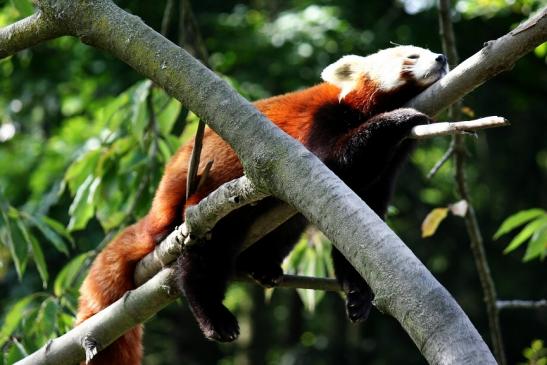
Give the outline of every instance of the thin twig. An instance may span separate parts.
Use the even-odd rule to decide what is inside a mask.
[[[436,163],[432,168],[427,175],[427,179],[431,179],[441,168],[452,156],[454,152],[454,141],[452,138],[452,140],[449,147],[439,161],[436,162]]]
[[[545,299],[536,301],[528,300],[496,300],[496,306],[498,310],[509,309],[547,309],[547,300]]]
[[[495,285],[491,274],[483,243],[483,239],[471,200],[467,185],[464,165],[466,156],[464,142],[464,136],[455,133],[452,144],[455,163],[455,177],[457,189],[461,198],[468,202],[468,211],[464,218],[471,245],[471,249],[484,296],[485,303],[493,349],[494,354],[500,365],[507,364],[504,348],[499,317],[499,312],[496,306],[496,301],[497,297]],[[450,65],[454,65],[459,62],[454,32],[452,22],[450,16],[450,0],[438,0],[440,32],[444,50],[447,54]],[[456,106],[451,108],[451,113],[457,112],[461,109],[457,103]],[[452,117],[457,118],[457,115],[452,114]]]
[[[192,149],[187,176],[186,187],[186,201],[194,193],[198,184],[197,179],[197,174],[200,161],[200,157],[202,148],[203,137],[205,128],[205,124],[200,118],[198,126],[195,137],[194,145]]]
[[[161,34],[167,37],[167,33],[168,33],[171,22],[173,10],[174,10],[174,0],[167,0],[165,7],[161,25]]]
[[[457,134],[467,134],[470,132],[488,128],[500,127],[509,125],[509,122],[505,118],[494,116],[486,117],[474,120],[453,122],[442,122],[431,124],[415,126],[411,131],[409,138],[418,139],[424,139],[436,136],[443,136]]]
[[[208,61],[208,53],[189,1],[187,0],[182,0],[180,4],[179,29],[180,34],[179,43],[191,54],[200,60],[205,66],[210,68]],[[198,187],[197,175],[201,153],[203,136],[206,123],[200,117],[198,124],[187,175],[186,199],[196,191]]]

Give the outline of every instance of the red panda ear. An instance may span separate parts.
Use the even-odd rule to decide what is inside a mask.
[[[340,88],[341,92],[339,98],[341,99],[354,89],[359,78],[363,74],[364,64],[365,64],[364,57],[353,55],[348,55],[343,57],[339,60],[325,68],[322,73],[321,76],[323,80]]]

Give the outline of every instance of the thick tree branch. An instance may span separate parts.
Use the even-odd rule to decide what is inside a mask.
[[[484,48],[461,63],[447,75],[411,101],[407,106],[415,108],[429,115],[434,115],[472,91],[489,79],[502,72],[511,69],[516,61],[547,40],[547,7],[544,7],[532,17],[511,32],[495,40],[486,42]]]
[[[0,60],[17,52],[31,47],[48,40],[56,38],[63,35],[68,35],[61,23],[48,20],[40,11],[32,15],[6,27],[0,29]]]
[[[289,202],[311,222],[324,232],[370,284],[376,295],[376,307],[399,320],[429,363],[458,364],[474,363],[495,364],[493,357],[465,314],[453,299],[396,235],[348,188],[313,155],[298,143],[277,129],[249,103],[185,52],[142,23],[137,17],[129,15],[107,0],[37,0],[43,9],[48,7],[52,19],[64,23],[85,42],[108,51],[151,79],[207,121],[214,130],[230,143],[242,161],[247,175],[258,188]],[[534,34],[534,27],[546,25],[542,20],[517,35],[523,35],[517,47],[526,42],[526,35]],[[435,105],[439,110],[454,99],[447,99]],[[121,332],[128,329],[127,325],[117,324],[117,329]],[[102,330],[111,323],[105,321],[101,325]],[[443,87],[445,93],[451,88],[445,83]],[[421,96],[422,103],[428,101],[427,96]],[[517,58],[503,57],[510,62]],[[314,182],[314,189],[309,189],[310,182]]]

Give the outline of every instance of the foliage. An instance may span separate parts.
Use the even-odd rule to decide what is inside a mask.
[[[537,209],[524,210],[510,216],[503,222],[498,230],[494,235],[495,240],[506,234],[525,224],[524,228],[517,234],[505,249],[504,253],[512,252],[523,244],[528,240],[527,248],[522,261],[529,261],[536,258],[544,259],[547,255],[547,213],[544,209]]]
[[[544,342],[541,340],[534,340],[530,347],[526,348],[523,352],[524,357],[527,359],[527,362],[521,364],[534,365],[547,365],[547,348],[544,347]]]
[[[285,273],[290,274],[317,277],[334,277],[334,270],[330,258],[331,244],[325,236],[321,232],[314,228],[310,228],[303,236],[284,263],[283,268]],[[297,291],[306,309],[313,313],[318,304],[324,296],[325,292],[305,289],[298,289]]]

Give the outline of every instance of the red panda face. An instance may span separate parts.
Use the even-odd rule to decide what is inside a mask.
[[[338,86],[341,90],[339,98],[342,99],[350,92],[357,89],[364,80],[374,83],[376,88],[380,91],[387,92],[397,89],[409,83],[413,83],[422,88],[429,86],[446,74],[448,70],[446,58],[443,54],[437,54],[423,48],[412,46],[398,46],[389,49],[385,49],[365,57],[353,55],[347,55],[325,68],[321,75],[324,81]]]

